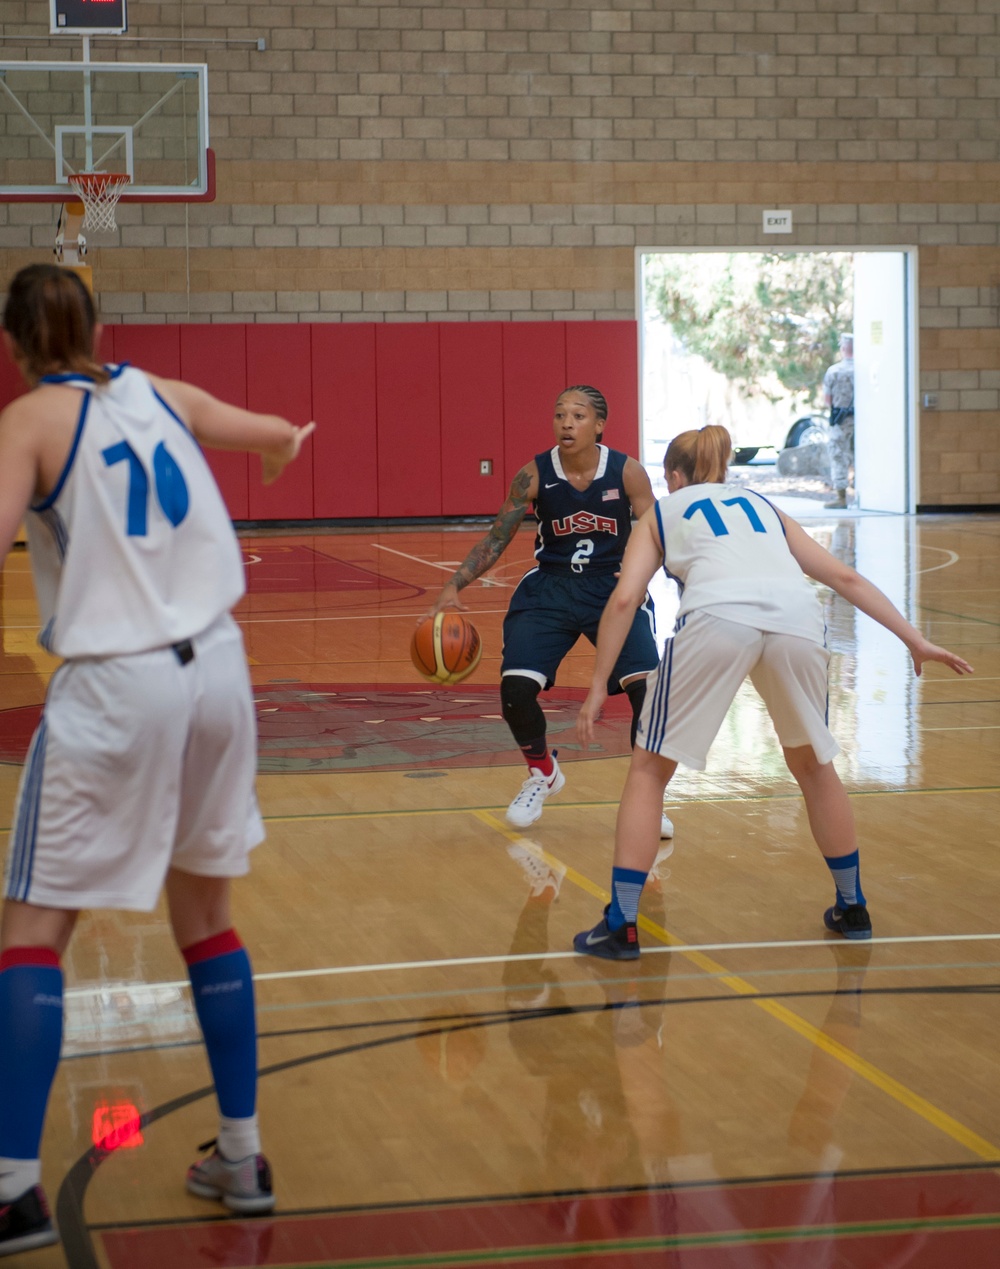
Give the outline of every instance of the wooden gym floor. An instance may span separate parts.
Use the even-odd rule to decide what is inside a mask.
[[[58,1215],[64,1246],[22,1258],[36,1269],[243,1266],[556,1266],[593,1267],[992,1266],[1000,1261],[1000,1084],[997,1079],[1000,918],[996,903],[1000,810],[1000,519],[986,516],[812,520],[809,530],[872,577],[935,639],[961,651],[978,671],[963,681],[934,666],[916,681],[904,650],[869,621],[826,596],[832,663],[830,713],[859,824],[864,882],[877,936],[869,946],[848,945],[823,932],[832,890],[767,721],[749,688],[738,698],[703,775],[682,771],[669,792],[677,839],[643,898],[641,962],[623,967],[573,956],[571,936],[596,920],[605,897],[616,806],[627,763],[627,715],[610,709],[597,750],[582,755],[570,729],[591,666],[589,648],[575,650],[545,708],[568,780],[528,838],[507,828],[502,813],[524,775],[499,716],[497,681],[502,610],[530,555],[531,535],[523,531],[490,580],[466,591],[487,647],[480,670],[461,687],[437,690],[417,679],[406,654],[411,626],[482,529],[247,536],[249,594],[240,608],[257,694],[261,739],[260,798],[270,834],[236,893],[237,925],[254,958],[260,1015],[260,1116],[279,1201],[272,1219],[238,1220],[184,1193],[184,1170],[216,1126],[208,1074],[183,976],[162,915],[87,914],[67,958],[66,1044],[44,1135],[44,1180]],[[17,775],[53,664],[37,647],[27,557],[14,551],[4,568],[0,823],[9,825]]]

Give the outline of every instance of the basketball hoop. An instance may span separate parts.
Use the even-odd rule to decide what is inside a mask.
[[[125,187],[130,181],[129,174],[122,172],[82,172],[69,174],[68,179],[85,207],[83,229],[116,231],[115,209]]]

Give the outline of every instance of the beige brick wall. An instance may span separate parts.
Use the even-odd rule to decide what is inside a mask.
[[[915,246],[919,249],[920,388],[937,394],[939,410],[921,417],[921,504],[1000,504],[1000,372],[997,354],[1000,200],[1000,3],[996,0],[798,0],[794,6],[693,0],[303,0],[258,4],[130,1],[130,40],[94,42],[94,58],[124,61],[206,61],[210,69],[211,134],[218,161],[218,197],[213,204],[125,206],[117,236],[91,236],[91,258],[105,316],[117,321],[396,321],[634,317],[636,247]],[[7,0],[2,10],[3,57],[36,60],[78,55],[78,41],[47,37],[47,5]],[[56,211],[51,205],[0,205],[0,267],[6,272],[51,250]],[[795,231],[779,240],[761,234],[761,212],[774,207],[793,208]]]

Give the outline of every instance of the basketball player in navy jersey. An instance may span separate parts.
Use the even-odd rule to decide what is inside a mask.
[[[64,978],[59,964],[82,908],[101,907],[150,912],[165,887],[173,932],[187,966],[218,1099],[220,1126],[215,1149],[188,1170],[187,1189],[245,1215],[269,1211],[275,1204],[268,1161],[261,1152],[256,1110],[256,1023],[251,965],[230,917],[230,879],[248,872],[248,853],[264,836],[254,790],[256,751],[252,694],[241,635],[229,611],[245,590],[242,554],[222,499],[198,443],[261,453],[265,483],[280,474],[313,428],[230,406],[187,384],[155,378],[129,366],[101,366],[95,359],[96,316],[90,295],[74,273],[51,265],[31,265],[13,277],[4,311],[4,341],[31,389],[0,413],[0,560],[25,518],[45,646],[64,660],[52,679],[22,777],[6,861],[0,943],[0,1257],[57,1241],[40,1181],[39,1147],[47,1103],[61,1053]]]
[[[655,502],[648,475],[637,461],[600,443],[609,411],[604,397],[595,387],[580,385],[568,388],[557,399],[553,422],[556,445],[528,462],[514,477],[506,500],[486,536],[472,550],[442,590],[429,615],[451,606],[465,610],[458,592],[493,567],[514,536],[532,504],[538,523],[535,551],[537,566],[527,573],[514,591],[504,623],[501,675],[501,711],[528,765],[529,776],[507,810],[508,823],[524,829],[540,818],[545,800],[566,784],[555,752],[548,749],[545,717],[538,700],[539,693],[554,686],[559,665],[582,635],[594,643],[604,605],[613,591],[634,516],[639,517]],[[627,636],[608,677],[608,692],[627,693],[633,713],[632,742],[645,694],[646,678],[658,663],[651,606],[646,596],[636,607]],[[662,815],[661,837],[673,837],[673,825]]]

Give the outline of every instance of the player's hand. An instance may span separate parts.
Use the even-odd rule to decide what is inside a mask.
[[[317,428],[314,421],[300,427],[293,426],[291,435],[280,451],[262,454],[263,481],[265,485],[272,483],[281,475],[286,466],[297,458],[304,440]]]
[[[953,652],[922,639],[918,644],[913,645],[909,649],[913,662],[915,674],[920,677],[923,664],[929,661],[942,663],[950,668],[960,675],[974,673],[973,666]]]
[[[437,613],[449,608],[453,608],[459,611],[469,611],[468,605],[464,604],[458,597],[459,593],[458,588],[453,582],[449,582],[442,589],[433,605],[422,615],[417,624],[421,625],[424,620],[435,617]]]
[[[579,713],[576,725],[577,735],[582,747],[585,751],[594,738],[595,725],[600,716],[607,697],[607,691],[605,686],[593,685]]]

